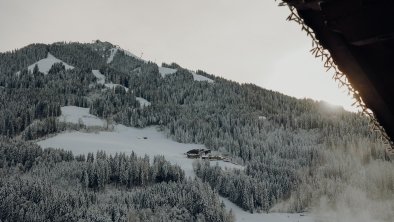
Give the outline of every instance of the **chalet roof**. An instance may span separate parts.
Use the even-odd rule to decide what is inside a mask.
[[[315,48],[311,52],[316,56],[324,59],[326,68],[332,68],[336,70],[335,78],[348,87],[364,113],[370,116],[375,122],[376,127],[381,130],[383,136],[389,141],[394,139],[394,12],[394,0],[283,0],[282,5],[288,5],[291,10],[291,14],[288,19],[299,23],[307,33],[313,39]]]

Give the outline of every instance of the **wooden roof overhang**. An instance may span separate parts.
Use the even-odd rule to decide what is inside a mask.
[[[292,11],[292,15],[288,19],[298,21],[319,46],[314,53],[318,56],[326,57],[325,67],[335,66],[337,78],[345,75],[356,100],[359,100],[363,109],[369,108],[382,127],[383,134],[389,141],[393,141],[394,137],[394,0],[283,0],[283,4],[288,5]],[[329,55],[324,54],[324,50],[329,50]],[[319,47],[324,48],[319,51]]]

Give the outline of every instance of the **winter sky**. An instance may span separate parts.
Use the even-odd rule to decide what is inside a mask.
[[[311,41],[300,28],[298,24],[286,21],[289,11],[287,7],[278,7],[274,0],[141,0],[38,0],[31,1],[20,0],[0,0],[0,51],[2,52],[22,47],[31,43],[50,43],[58,41],[70,41],[89,42],[98,39],[116,44],[147,60],[151,60],[160,64],[174,62],[193,70],[198,69],[239,82],[251,83],[300,98],[306,97],[341,105],[350,110],[355,110],[349,106],[353,102],[343,90],[338,88],[332,77],[332,73],[326,73],[322,62],[310,55]]]

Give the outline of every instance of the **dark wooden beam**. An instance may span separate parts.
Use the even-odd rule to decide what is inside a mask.
[[[318,1],[286,0],[286,2],[296,8],[300,16],[304,21],[314,32],[316,37],[321,45],[329,51],[334,61],[338,67],[347,77],[353,88],[358,91],[367,107],[373,111],[377,119],[384,128],[389,136],[394,140],[394,40],[393,36],[394,30],[394,0],[334,0]]]

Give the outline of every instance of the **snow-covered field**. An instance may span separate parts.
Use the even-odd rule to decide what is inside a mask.
[[[194,144],[185,144],[176,142],[165,136],[165,134],[157,130],[156,127],[149,127],[141,129],[119,125],[115,125],[113,131],[104,131],[96,133],[88,133],[76,131],[61,133],[55,136],[38,142],[43,148],[51,147],[60,148],[73,151],[74,154],[86,154],[90,152],[96,153],[99,150],[103,150],[110,154],[122,152],[129,154],[134,151],[138,155],[142,156],[146,154],[153,158],[154,155],[162,155],[169,161],[182,167],[187,177],[195,177],[192,166],[193,160],[185,157],[184,153],[191,149],[201,149],[206,147],[204,145]],[[221,198],[225,204],[228,210],[232,209],[236,217],[236,221],[249,221],[254,222],[258,221],[275,222],[313,222],[311,216],[302,216],[299,214],[285,214],[281,213],[259,214],[252,214],[243,210],[225,198]],[[62,121],[77,123],[81,120],[87,125],[94,126],[102,126],[106,122],[93,115],[89,114],[89,109],[72,106],[61,107],[62,115],[58,118]],[[223,168],[237,168],[241,169],[244,167],[227,162],[213,160],[211,164],[218,164]]]
[[[184,154],[189,150],[206,148],[202,145],[196,144],[185,144],[176,142],[166,137],[164,133],[160,132],[154,127],[149,127],[141,129],[131,127],[127,127],[119,124],[114,126],[114,130],[110,132],[86,133],[77,131],[61,133],[55,136],[38,142],[43,148],[50,147],[61,148],[73,151],[74,154],[86,154],[91,151],[95,153],[99,150],[103,150],[110,154],[122,152],[129,154],[133,151],[137,154],[142,156],[146,154],[152,157],[155,155],[162,155],[171,162],[180,166],[184,169],[187,176],[194,176],[192,165],[193,160],[187,158]],[[71,106],[61,107],[62,115],[58,118],[62,121],[76,123],[80,120],[87,125],[94,126],[103,126],[105,121],[98,118],[90,114],[88,108],[83,108]],[[222,168],[242,168],[242,166],[236,165],[228,162],[218,161],[212,161],[214,165],[217,162]]]
[[[89,108],[84,108],[73,106],[67,106],[65,107],[61,107],[61,112],[62,112],[61,116],[58,117],[59,121],[64,122],[74,123],[76,124],[80,123],[80,119],[84,125],[89,126],[96,126],[103,127],[105,123],[106,122],[96,116],[89,114]]]
[[[191,149],[199,148],[203,148],[203,146],[194,144],[181,144],[168,139],[163,134],[159,132],[153,127],[141,129],[126,127],[122,125],[116,125],[113,132],[86,133],[75,131],[62,133],[54,137],[39,142],[37,143],[43,147],[55,147],[73,151],[74,154],[87,154],[89,151],[95,153],[99,150],[103,150],[110,154],[122,152],[129,154],[133,151],[138,155],[142,156],[146,154],[153,158],[154,155],[164,155],[167,160],[179,165],[184,169],[187,176],[194,176],[192,165],[193,160],[184,157],[184,153]]]

